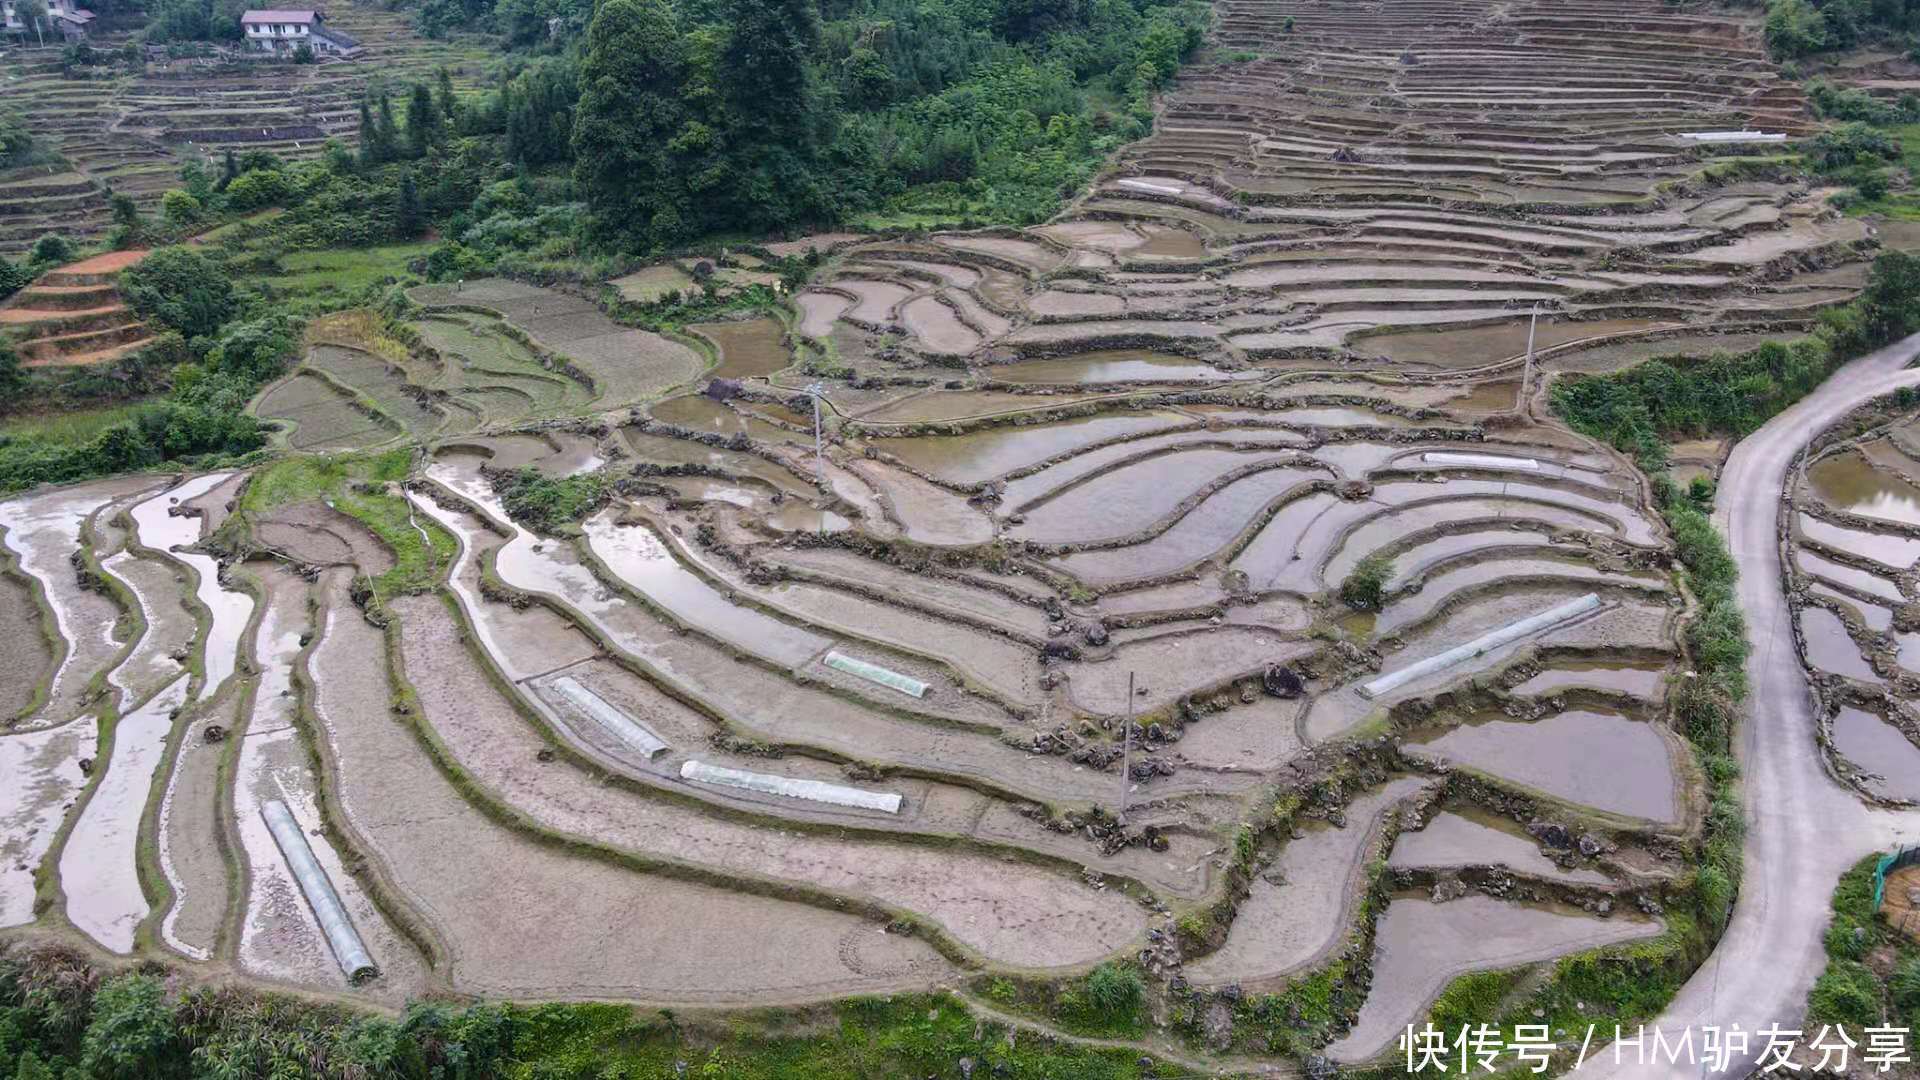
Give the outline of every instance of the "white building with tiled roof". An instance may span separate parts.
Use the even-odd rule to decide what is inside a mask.
[[[44,37],[83,38],[96,16],[93,12],[80,7],[74,0],[44,0],[48,17],[47,22],[38,28],[27,25],[20,0],[0,0],[0,28],[10,34],[31,38],[37,34]]]
[[[356,56],[363,50],[355,39],[324,27],[324,12],[311,9],[265,9],[245,11],[241,19],[243,36],[248,48],[260,52],[289,53],[305,43],[318,55]]]

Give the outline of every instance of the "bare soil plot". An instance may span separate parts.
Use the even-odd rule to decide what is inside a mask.
[[[922,942],[886,933],[884,924],[789,902],[638,873],[588,857],[568,855],[494,823],[466,802],[434,767],[407,730],[385,718],[383,681],[358,674],[386,669],[382,636],[354,613],[337,581],[328,598],[325,630],[312,662],[319,688],[316,705],[345,779],[342,795],[355,828],[367,837],[402,891],[448,944],[452,985],[465,991],[503,995],[586,998],[607,997],[690,1003],[790,1001],[924,986],[945,976],[948,966]],[[430,683],[420,702],[427,723],[445,723],[448,710],[465,710],[466,701],[433,696]],[[624,933],[638,919],[653,932]]]
[[[11,675],[0,694],[0,717],[17,717],[33,701],[37,688],[51,676],[54,654],[43,627],[43,614],[26,582],[11,573],[0,573],[0,662]]]
[[[299,373],[267,390],[253,407],[261,419],[277,422],[289,428],[288,442],[297,449],[324,452],[365,448],[390,441],[400,434],[397,426],[380,415],[356,409],[349,397],[334,386],[314,375]]]
[[[497,311],[532,340],[576,365],[595,386],[594,408],[612,409],[647,400],[695,377],[703,366],[696,351],[652,332],[621,327],[586,299],[553,290],[500,279],[484,279],[455,286],[421,286],[412,291],[413,298],[426,306],[475,305]]]

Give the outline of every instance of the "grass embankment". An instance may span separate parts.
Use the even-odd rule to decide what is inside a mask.
[[[1850,201],[1843,209],[1848,216],[1880,215],[1898,221],[1920,221],[1920,192],[1910,190],[1896,192],[1890,191],[1875,198],[1861,198]],[[1898,143],[1899,153],[1888,165],[1906,170],[1911,177],[1920,178],[1920,122],[1887,126],[1881,129]]]
[[[117,402],[67,411],[19,414],[0,418],[0,439],[29,439],[72,445],[89,443],[107,429],[119,424],[137,421],[146,407],[145,402]]]
[[[1810,991],[1807,1013],[1810,1023],[1848,1026],[1858,1042],[1863,1028],[1887,1024],[1920,1029],[1920,944],[1891,929],[1873,910],[1873,876],[1878,854],[1863,859],[1842,876],[1833,894],[1833,918],[1823,939],[1829,963]]]
[[[832,1006],[684,1017],[667,1010],[647,1015],[613,1004],[477,1005],[461,1009],[438,1003],[416,1003],[399,1018],[376,1017],[278,995],[202,987],[172,990],[160,976],[144,972],[111,976],[60,950],[0,952],[0,1075],[33,1079],[82,1074],[100,1080],[276,1076],[547,1080],[600,1080],[689,1077],[734,1080],[813,1080],[955,1075],[970,1058],[973,1075],[1058,1080],[1125,1080],[1186,1075],[1170,1065],[1141,1063],[1137,1051],[1059,1043],[976,1019],[961,1002],[941,994],[848,1000]]]
[[[1111,961],[1100,964],[1085,976],[1066,980],[1021,979],[995,975],[976,985],[982,996],[1007,1013],[1025,1015],[1073,1035],[1113,1039],[1139,1039],[1147,1035],[1146,982],[1138,968],[1128,963]]]
[[[366,525],[394,555],[396,565],[373,580],[375,595],[382,599],[429,590],[456,555],[455,540],[428,519],[418,519],[418,529],[405,497],[386,491],[386,485],[403,482],[411,469],[413,451],[405,448],[378,454],[301,457],[283,460],[257,471],[245,492],[240,507],[243,516],[267,513],[276,507],[321,500]]]
[[[362,302],[373,288],[410,278],[409,264],[427,256],[436,245],[432,240],[357,248],[292,251],[274,255],[258,241],[234,246],[227,254],[230,264],[240,268],[235,277],[237,284],[254,287],[268,295],[306,305],[334,307]]]

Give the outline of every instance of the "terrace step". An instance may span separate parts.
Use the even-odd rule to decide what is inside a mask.
[[[103,307],[115,300],[118,294],[112,285],[105,284],[70,286],[34,284],[11,297],[10,302],[29,308],[69,311]]]
[[[122,343],[88,352],[57,355],[51,358],[27,358],[23,365],[28,368],[45,367],[76,367],[106,364],[145,348],[153,343],[154,337],[143,336]]]

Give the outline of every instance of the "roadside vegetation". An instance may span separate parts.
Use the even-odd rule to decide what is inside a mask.
[[[388,1078],[392,1080],[600,1080],[683,1077],[734,1080],[889,1080],[904,1076],[949,1075],[964,1058],[976,1076],[1070,1080],[1112,1080],[1185,1074],[1130,1050],[1076,1046],[976,1019],[960,1001],[940,994],[853,999],[830,1007],[732,1015],[721,1021],[663,1011],[647,1014],[615,1004],[477,1005],[462,1008],[438,1002],[416,1002],[398,1017],[374,1016],[296,998],[179,983],[155,965],[117,972],[92,967],[81,955],[57,948],[0,951],[0,1076],[29,1080],[84,1076],[97,1080],[183,1080],[190,1077]]]
[[[1815,335],[1789,345],[1773,341],[1741,354],[1717,354],[1705,359],[1659,358],[1610,375],[1563,378],[1550,396],[1554,409],[1570,426],[1634,456],[1651,479],[1654,499],[1673,536],[1682,576],[1697,605],[1685,635],[1695,677],[1678,685],[1671,700],[1679,730],[1690,742],[1708,785],[1708,808],[1695,872],[1662,914],[1670,929],[1648,942],[1602,949],[1558,960],[1543,983],[1516,995],[1504,977],[1482,973],[1455,980],[1430,1013],[1436,1022],[1466,1018],[1504,1028],[1541,1021],[1572,1032],[1634,1025],[1658,1014],[1725,930],[1741,875],[1744,824],[1733,738],[1748,691],[1743,667],[1750,646],[1735,595],[1738,568],[1709,518],[1711,489],[1681,489],[1667,473],[1667,447],[1671,440],[1712,435],[1742,437],[1813,389],[1845,360],[1920,330],[1920,258],[1889,252],[1878,259],[1860,299],[1824,313]],[[1844,967],[1831,969],[1814,996],[1839,1010],[1861,1001],[1859,971]]]
[[[1890,929],[1873,909],[1873,876],[1878,854],[1863,859],[1842,876],[1833,894],[1833,917],[1823,940],[1829,963],[1809,993],[1808,1014],[1812,1023],[1848,1026],[1858,1040],[1861,1029],[1886,1024],[1920,1028],[1920,944]]]

